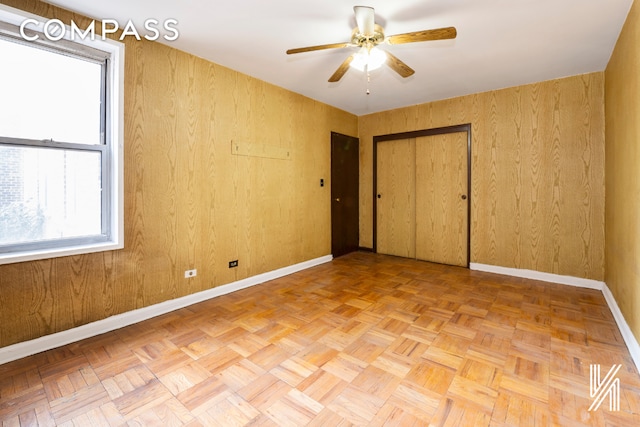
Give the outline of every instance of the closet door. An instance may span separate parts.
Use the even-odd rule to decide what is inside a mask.
[[[378,253],[412,258],[416,257],[415,200],[415,160],[416,142],[415,138],[385,141],[377,143],[377,192],[376,196],[377,210],[377,231],[376,236]]]
[[[416,237],[415,244],[416,259],[467,267],[468,263],[468,158],[467,132],[454,132],[416,138],[415,173],[415,211],[416,215],[415,228]]]

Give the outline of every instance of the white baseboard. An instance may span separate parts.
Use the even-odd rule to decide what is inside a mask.
[[[200,302],[288,275],[328,262],[334,258],[330,255],[325,256],[254,276],[204,291],[112,316],[108,318],[67,330],[5,347],[0,348],[0,365],[15,360],[105,333],[192,305]]]
[[[614,297],[609,288],[605,285],[603,289],[603,293],[605,298],[626,344],[637,368],[640,372],[640,346],[624,317]]]
[[[535,271],[529,270],[503,267],[474,263],[470,263],[470,269],[487,272],[537,280],[599,290],[603,293],[605,299],[612,313],[638,371],[640,371],[640,345],[626,321],[613,295],[606,284],[600,281]]]
[[[504,267],[475,263],[470,263],[470,269],[475,270],[518,277],[542,281],[598,290],[602,290],[605,286],[604,282],[588,279],[542,272],[531,270]]]

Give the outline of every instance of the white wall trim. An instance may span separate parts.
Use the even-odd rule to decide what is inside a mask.
[[[496,266],[474,263],[470,263],[470,269],[487,272],[537,280],[599,290],[603,293],[605,299],[612,313],[637,369],[640,370],[640,345],[625,319],[613,295],[606,284],[603,282],[587,279],[522,269],[511,268]]]
[[[0,348],[0,365],[35,354],[105,333],[192,305],[204,301],[239,290],[295,273],[333,260],[332,254],[307,261],[254,276],[207,290],[139,309],[112,316],[105,319],[60,332],[8,346]]]
[[[605,282],[588,279],[542,272],[531,270],[504,267],[475,263],[470,263],[470,269],[475,270],[518,277],[542,281],[592,289],[601,290],[605,287]]]
[[[602,291],[615,320],[637,368],[640,372],[640,345],[636,339],[631,329],[625,319],[614,297],[606,283]]]

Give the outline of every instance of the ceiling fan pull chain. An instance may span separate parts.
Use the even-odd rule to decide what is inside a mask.
[[[367,80],[366,89],[366,94],[369,95],[370,93],[369,84],[370,86],[370,74],[368,68],[368,66],[364,66],[366,67]]]

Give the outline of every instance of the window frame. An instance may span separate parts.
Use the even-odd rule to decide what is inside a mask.
[[[45,241],[17,243],[0,247],[0,265],[5,264],[120,249],[124,248],[124,168],[123,148],[124,134],[124,44],[110,39],[103,39],[98,35],[93,38],[71,40],[70,26],[66,25],[66,36],[57,42],[47,40],[41,30],[48,19],[0,4],[0,37],[6,40],[28,45],[37,44],[34,48],[41,48],[55,53],[92,61],[102,65],[100,144],[86,144],[52,141],[42,141],[0,136],[0,144],[7,146],[30,147],[49,149],[59,149],[100,152],[102,172],[101,219],[101,235],[54,239]],[[21,38],[18,27],[26,19],[38,20],[38,25],[29,25],[30,34],[38,35],[40,39],[30,42]]]

